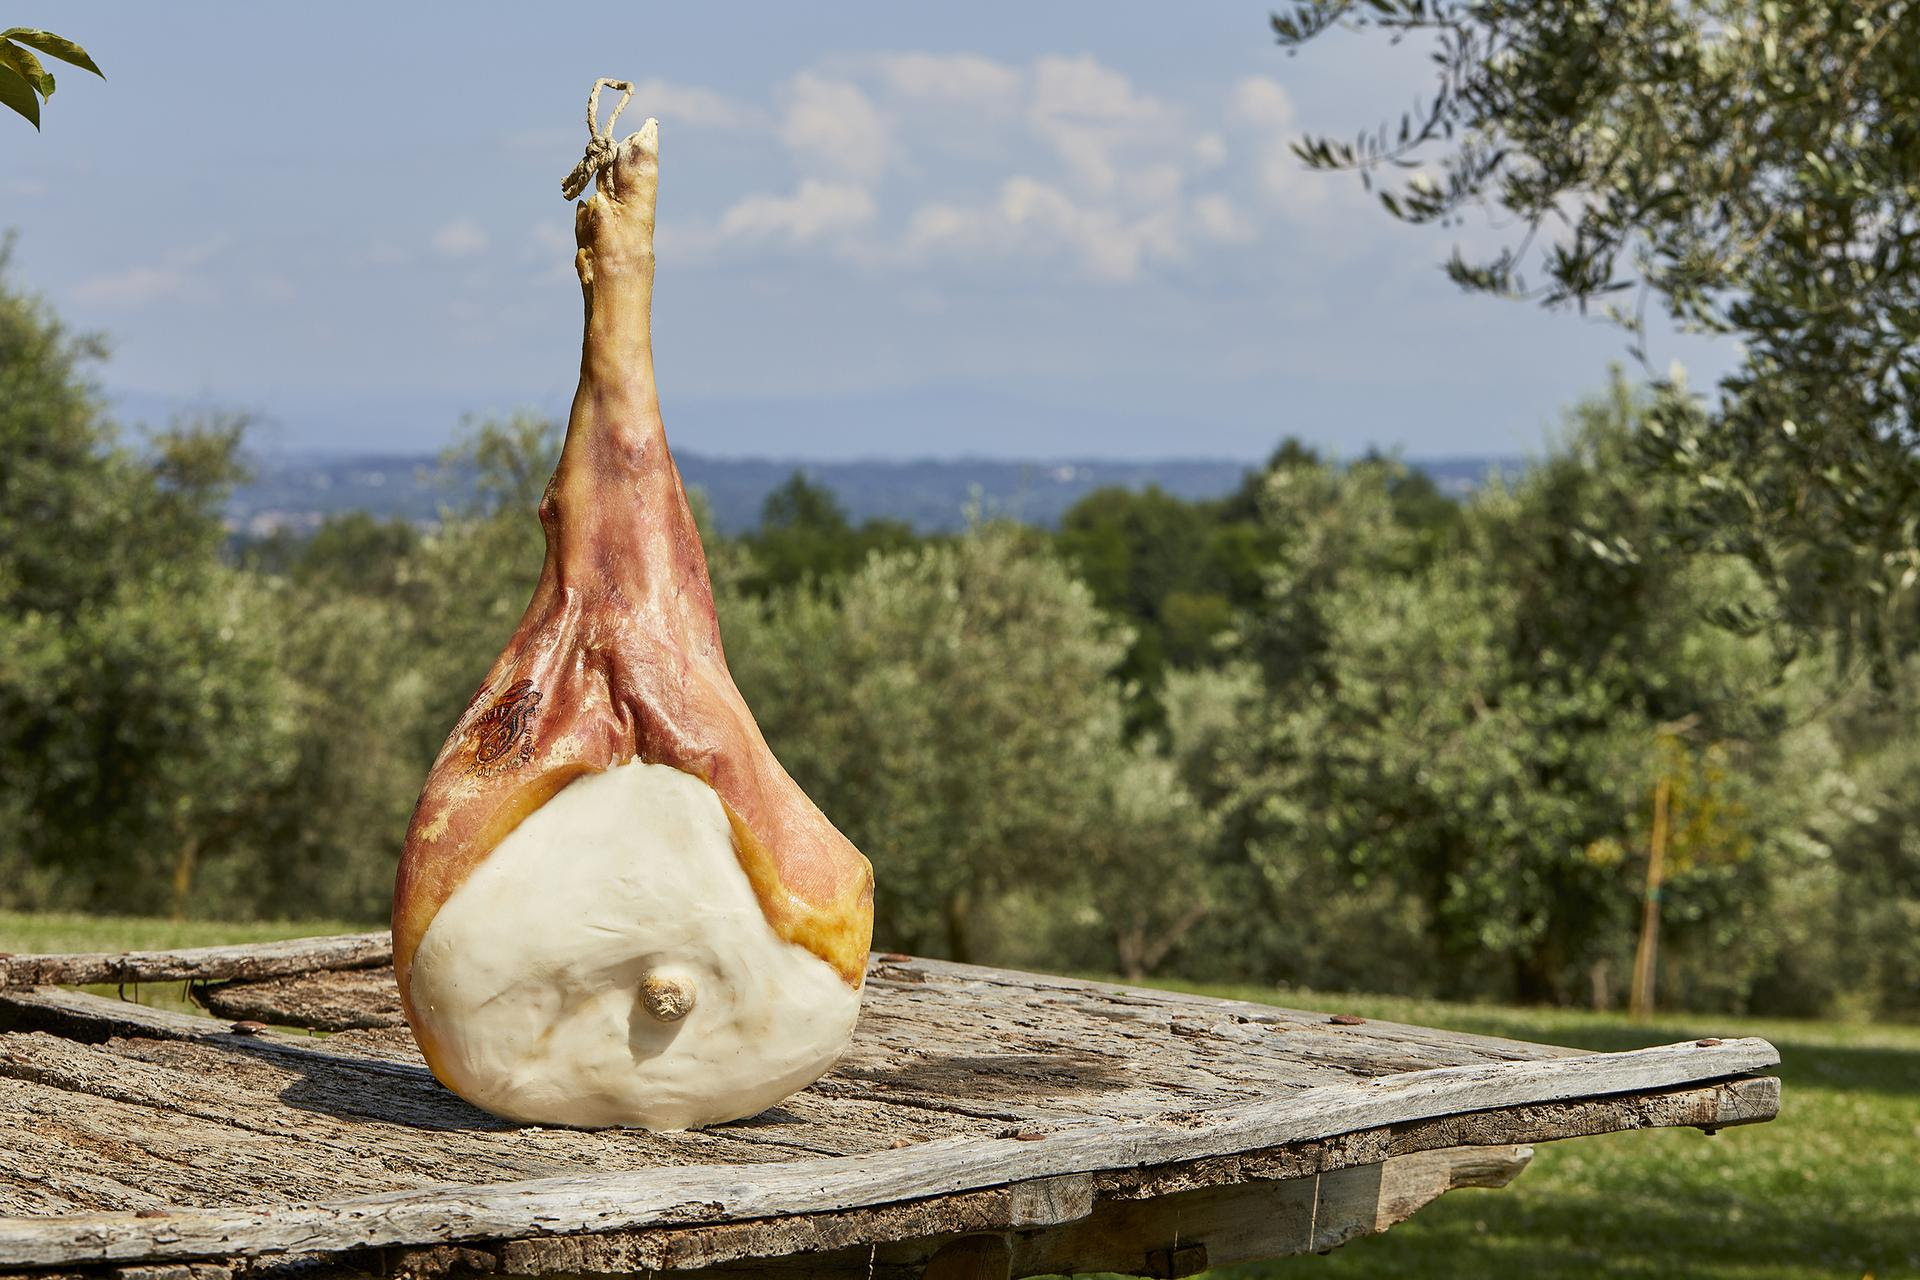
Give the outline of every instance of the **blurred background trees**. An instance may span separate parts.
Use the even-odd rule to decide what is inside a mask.
[[[1435,95],[1399,129],[1300,144],[1307,164],[1359,170],[1394,217],[1449,222],[1483,199],[1519,217],[1519,242],[1447,268],[1466,288],[1607,312],[1644,352],[1646,308],[1741,339],[1744,362],[1708,401],[1661,377],[1613,381],[1574,407],[1546,455],[1457,498],[1387,455],[1334,461],[1287,440],[1228,497],[1195,503],[1156,490],[1095,492],[1050,530],[984,520],[957,537],[850,519],[831,492],[796,474],[743,537],[706,536],[726,642],[739,682],[786,767],[877,864],[880,946],[1046,968],[1622,1006],[1647,891],[1656,792],[1667,798],[1659,999],[1700,1008],[1920,1016],[1920,456],[1920,308],[1920,27],[1903,4],[1493,5],[1371,2],[1291,4],[1274,27],[1295,48],[1343,27],[1436,39]],[[559,444],[559,425],[528,414],[470,424],[446,465],[474,482],[427,527],[341,516],[308,537],[237,538],[222,527],[222,504],[243,460],[244,422],[213,418],[130,439],[109,422],[90,377],[105,350],[0,276],[0,906],[205,915],[383,918],[394,858],[422,775],[527,600],[543,551],[533,512]]]
[[[1668,534],[1692,500],[1690,481],[1646,460],[1660,396],[1615,378],[1527,471],[1453,499],[1387,456],[1335,463],[1288,442],[1227,499],[1191,503],[1158,492],[1090,494],[1054,531],[986,521],[955,537],[849,522],[829,494],[796,475],[745,537],[708,536],[726,639],[738,678],[783,762],[879,867],[881,944],[962,958],[1085,970],[1614,1005],[1624,1003],[1646,879],[1654,789],[1671,796],[1660,998],[1701,1007],[1809,1012],[1841,1006],[1913,1014],[1920,912],[1920,740],[1915,734],[1920,662],[1850,681],[1841,648],[1775,625],[1778,585],[1742,555]],[[478,481],[428,529],[344,515],[304,538],[235,539],[221,525],[221,502],[239,470],[245,423],[211,419],[128,440],[106,419],[89,378],[101,345],[66,332],[41,302],[9,286],[0,306],[0,788],[0,905],[225,916],[383,917],[394,858],[421,776],[530,592],[543,549],[533,511],[559,442],[559,425],[530,415],[470,424],[446,465]]]
[[[1744,555],[1769,587],[1766,605],[1807,642],[1825,642],[1887,683],[1915,647],[1914,611],[1920,608],[1920,70],[1920,19],[1909,0],[1661,0],[1631,4],[1538,0],[1518,4],[1423,0],[1293,0],[1271,19],[1278,41],[1291,53],[1345,33],[1427,42],[1436,78],[1416,109],[1348,141],[1307,136],[1294,149],[1308,167],[1356,172],[1390,216],[1415,224],[1456,225],[1489,211],[1507,242],[1483,256],[1455,251],[1445,269],[1465,289],[1603,316],[1624,328],[1635,356],[1648,363],[1648,313],[1656,308],[1678,327],[1737,339],[1741,358],[1710,405],[1647,366],[1658,396],[1638,443],[1685,486],[1672,533]]]

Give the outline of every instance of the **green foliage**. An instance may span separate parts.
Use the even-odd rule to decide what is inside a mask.
[[[1431,39],[1437,78],[1430,100],[1393,126],[1344,142],[1309,136],[1295,150],[1311,168],[1357,170],[1391,215],[1410,222],[1458,223],[1470,206],[1488,204],[1514,220],[1515,240],[1477,261],[1456,252],[1446,269],[1466,289],[1597,311],[1625,327],[1637,354],[1645,348],[1647,307],[1658,304],[1679,326],[1736,337],[1743,357],[1709,412],[1671,383],[1645,438],[1650,462],[1687,481],[1688,518],[1675,532],[1747,556],[1764,574],[1776,609],[1810,641],[1829,635],[1870,662],[1882,680],[1920,643],[1920,341],[1920,258],[1911,249],[1920,203],[1920,25],[1906,0],[1724,0],[1706,5],[1669,0],[1625,6],[1577,0],[1490,4],[1427,0],[1298,0],[1272,19],[1280,43],[1294,51],[1335,26]]]
[[[39,302],[0,284],[0,452],[9,462],[0,475],[0,775],[8,779],[3,805],[11,834],[0,855],[9,900],[23,904],[122,905],[161,910],[184,907],[200,869],[248,856],[250,818],[291,764],[285,690],[273,661],[270,610],[262,587],[218,562],[220,503],[237,473],[238,422],[179,427],[156,438],[144,455],[119,444],[82,370],[101,350],[96,341],[68,336]]]
[[[731,662],[765,732],[791,773],[876,864],[884,935],[890,944],[928,949],[963,959],[976,957],[979,907],[1013,884],[1056,886],[1072,873],[1079,831],[1108,751],[1119,742],[1119,701],[1107,676],[1124,649],[1084,588],[1020,529],[988,525],[953,543],[874,557],[842,583],[837,603],[806,587],[735,605],[722,620]]]
[[[1249,518],[1231,518],[1220,503],[1188,503],[1151,486],[1140,492],[1117,488],[1100,489],[1079,500],[1063,517],[1056,544],[1103,607],[1128,623],[1135,637],[1119,673],[1150,696],[1162,686],[1168,669],[1189,669],[1218,661],[1217,640],[1230,626],[1235,613],[1258,597],[1262,552],[1257,527]],[[1138,721],[1153,723],[1157,707],[1150,700],[1135,714]]]
[[[17,27],[0,31],[0,102],[28,120],[38,130],[40,126],[41,101],[52,97],[56,87],[55,79],[36,55],[43,54],[79,67],[103,78],[104,74],[80,45],[45,30]]]
[[[1117,674],[1135,690],[1129,720],[1134,730],[1165,727],[1160,694],[1171,672],[1215,667],[1225,659],[1242,621],[1263,627],[1275,595],[1268,586],[1276,564],[1298,551],[1299,525],[1315,526],[1316,505],[1347,480],[1298,441],[1289,439],[1278,447],[1262,470],[1250,471],[1238,492],[1216,501],[1184,501],[1151,486],[1139,492],[1113,487],[1088,494],[1065,514],[1055,543],[1101,605],[1131,628],[1135,639]],[[1413,536],[1406,555],[1427,554],[1458,517],[1458,506],[1425,477],[1379,454],[1369,454],[1350,469],[1358,476],[1377,476],[1385,519]],[[1272,504],[1301,508],[1274,514]]]
[[[456,514],[477,518],[524,516],[537,510],[559,458],[564,432],[561,424],[536,412],[520,411],[499,419],[466,419],[460,436],[441,461],[446,469],[468,471],[472,478],[470,505]]]
[[[26,886],[45,885],[54,904],[139,907],[148,911],[184,910],[208,864],[239,860],[258,849],[247,840],[265,794],[291,768],[289,716],[271,647],[272,622],[259,588],[229,571],[206,568],[140,580],[64,617],[38,613],[10,617],[0,632],[0,721],[6,725],[0,755],[21,811],[12,830],[11,853],[22,863]]]
[[[311,534],[303,536],[284,529],[240,547],[240,562],[252,572],[288,578],[295,586],[322,594],[353,593],[392,596],[403,593],[404,568],[422,540],[419,528],[399,518],[382,520],[363,512],[349,512],[332,517]]]
[[[1685,737],[1683,845],[1668,888],[1675,951],[1685,953],[1689,928],[1734,928],[1768,900],[1768,877],[1818,812],[1824,771],[1783,768],[1784,726],[1808,699],[1803,688],[1778,682],[1779,664],[1764,638],[1734,636],[1706,621],[1714,606],[1753,591],[1750,571],[1673,550],[1648,535],[1670,497],[1638,483],[1627,463],[1637,408],[1622,390],[1580,412],[1570,442],[1511,491],[1492,485],[1472,506],[1443,554],[1429,555],[1393,517],[1383,472],[1292,470],[1270,478],[1270,507],[1290,532],[1270,582],[1271,604],[1246,630],[1247,649],[1283,696],[1268,707],[1255,758],[1238,782],[1249,856],[1275,903],[1327,878],[1326,861],[1364,891],[1383,880],[1420,908],[1416,933],[1438,949],[1443,992],[1491,991],[1567,1001],[1630,944],[1649,802],[1665,735]],[[1742,1002],[1768,960],[1763,949],[1748,948],[1753,967],[1732,975],[1716,1002]]]
[[[294,760],[279,786],[268,795],[258,822],[260,849],[244,884],[234,886],[226,897],[257,914],[301,913],[371,921],[382,919],[390,907],[395,859],[422,779],[438,745],[431,716],[441,711],[445,700],[429,682],[428,671],[405,602],[325,588],[286,583],[281,590],[277,657],[290,678]]]
[[[830,583],[852,573],[874,553],[913,547],[919,540],[910,526],[898,521],[871,518],[856,529],[831,491],[798,471],[765,498],[759,527],[742,540],[750,560],[739,582],[743,591],[762,596],[778,588],[809,583]]]
[[[1776,583],[1712,541],[1673,538],[1692,483],[1641,465],[1661,406],[1617,380],[1523,478],[1454,502],[1391,457],[1332,466],[1292,441],[1217,503],[1107,490],[1086,500],[1057,534],[1001,523],[926,542],[895,526],[852,527],[829,493],[797,477],[775,495],[754,534],[718,538],[695,494],[733,671],[782,762],[877,865],[881,945],[1038,967],[1236,977],[1317,987],[1618,1003],[1647,871],[1653,791],[1663,780],[1672,797],[1659,998],[1694,1007],[1917,1015],[1920,656],[1891,671],[1885,692],[1835,686],[1830,659],[1782,638]],[[86,376],[99,344],[67,334],[39,302],[0,286],[0,832],[0,905],[379,920],[418,782],[530,597],[544,554],[536,510],[561,440],[558,423],[528,415],[472,423],[443,464],[481,496],[423,529],[346,515],[311,535],[230,545],[219,514],[237,472],[245,421],[221,418],[122,444]]]

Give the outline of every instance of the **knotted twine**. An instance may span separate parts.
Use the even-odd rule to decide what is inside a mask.
[[[596,81],[590,93],[586,114],[589,139],[583,158],[562,182],[563,197],[570,201],[580,196],[590,182],[616,158],[618,148],[613,136],[614,126],[632,95],[632,83],[627,81],[602,78]],[[621,97],[608,120],[605,132],[600,131],[597,121],[599,95],[604,86],[621,90]]]

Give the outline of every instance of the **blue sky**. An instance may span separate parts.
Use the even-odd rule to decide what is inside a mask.
[[[1415,230],[1390,221],[1349,180],[1305,173],[1285,149],[1303,127],[1346,135],[1422,91],[1424,53],[1344,36],[1290,59],[1270,43],[1264,4],[675,5],[203,5],[61,2],[15,5],[9,21],[46,26],[87,45],[109,79],[64,73],[41,132],[0,120],[0,224],[19,231],[13,275],[115,348],[102,380],[131,419],[214,405],[257,413],[261,444],[292,449],[415,451],[442,447],[462,417],[528,407],[563,413],[578,368],[579,306],[561,178],[581,155],[585,93],[596,75],[643,81],[623,126],[659,116],[663,156],[655,347],[670,436],[679,447],[714,454],[815,458],[957,456],[1258,458],[1288,433],[1346,455],[1376,444],[1420,456],[1528,453],[1625,350],[1616,329],[1457,292],[1437,269],[1456,237],[1491,244],[1489,229]],[[1652,355],[1710,383],[1726,356],[1696,340],[1661,336]]]

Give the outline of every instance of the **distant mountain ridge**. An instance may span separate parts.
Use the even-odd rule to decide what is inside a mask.
[[[711,457],[694,453],[675,453],[686,483],[705,492],[720,530],[737,534],[756,526],[766,496],[797,471],[832,490],[855,524],[874,517],[903,520],[924,533],[964,528],[971,509],[1051,528],[1078,499],[1105,486],[1139,490],[1151,485],[1189,501],[1220,497],[1238,486],[1251,464],[1215,459],[1019,461],[987,458],[839,461]],[[236,490],[229,505],[229,523],[238,531],[262,535],[281,529],[310,531],[332,515],[353,511],[419,522],[435,521],[444,507],[461,507],[471,494],[464,477],[443,472],[435,455],[356,455],[285,453],[252,458],[253,478]],[[1517,458],[1456,457],[1407,461],[1452,494],[1469,492],[1495,471],[1511,475],[1523,466]]]

